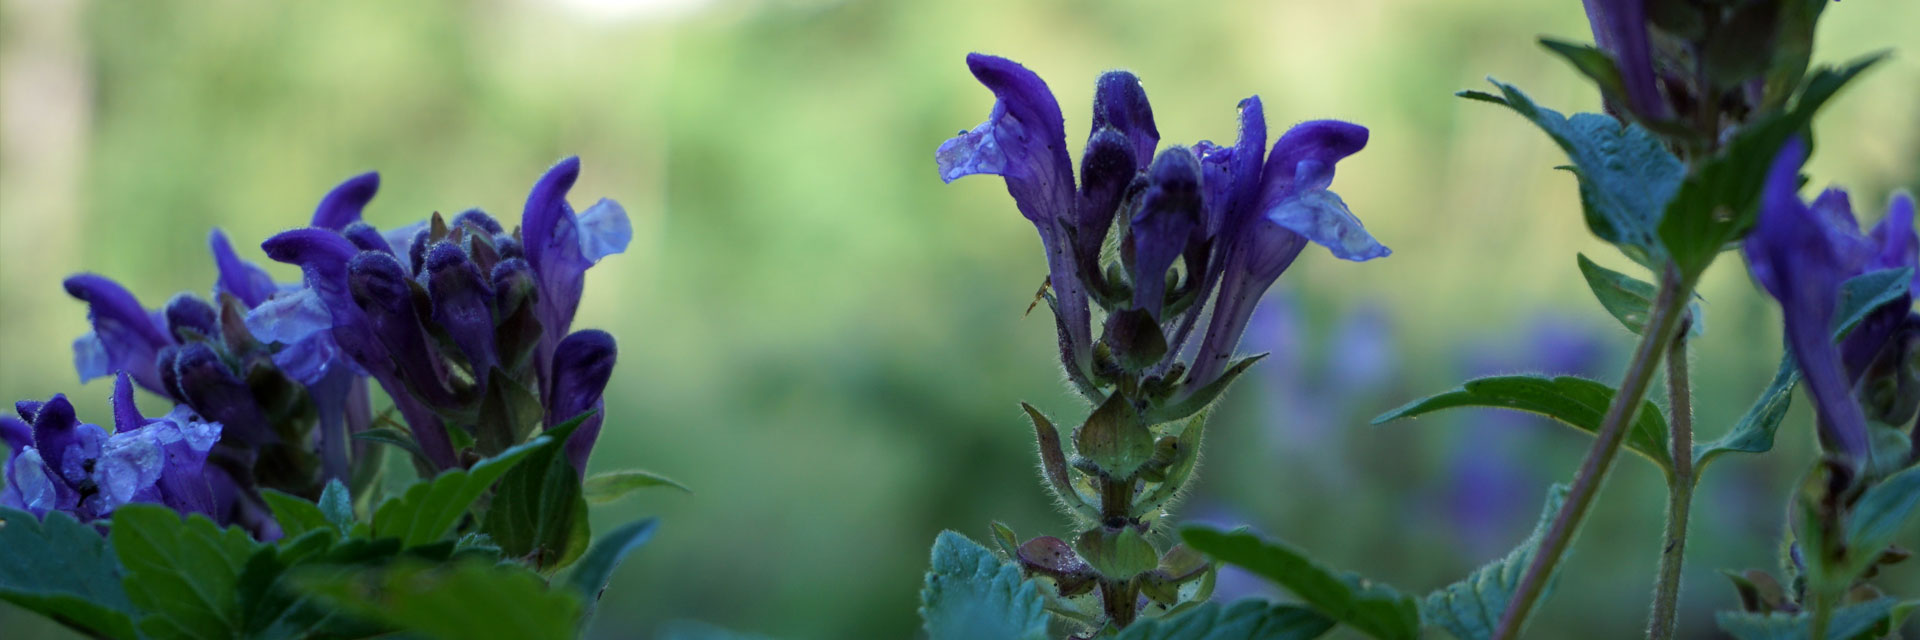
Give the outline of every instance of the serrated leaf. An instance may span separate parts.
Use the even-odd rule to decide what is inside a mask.
[[[582,607],[572,589],[549,589],[538,575],[510,564],[461,563],[450,567],[402,563],[380,569],[295,575],[294,585],[360,617],[376,620],[406,632],[440,640],[466,640],[472,638],[511,638],[531,640],[561,640],[574,638]]]
[[[0,599],[78,629],[113,638],[129,639],[136,636],[133,619],[138,613],[122,585],[122,568],[107,538],[63,512],[49,512],[43,520],[23,511],[0,507]]]
[[[584,414],[547,429],[525,461],[503,476],[481,527],[508,557],[525,558],[542,571],[566,567],[586,552],[591,536],[580,480],[564,452],[564,442],[590,414]]]
[[[1567,485],[1557,484],[1550,488],[1539,520],[1531,535],[1506,556],[1480,567],[1463,580],[1429,594],[1422,603],[1423,620],[1446,630],[1460,640],[1483,640],[1492,637],[1522,577],[1538,551],[1538,546],[1564,502],[1568,491]]]
[[[373,536],[398,538],[406,548],[423,545],[443,540],[478,498],[498,479],[535,451],[554,442],[545,435],[475,464],[470,470],[453,469],[443,472],[430,481],[417,482],[401,495],[387,499],[374,513],[371,530]]]
[[[330,521],[318,505],[296,496],[271,489],[262,489],[261,494],[283,532],[282,542],[290,542],[311,531],[322,530],[338,531],[337,527]]]
[[[1715,617],[1719,628],[1737,640],[1806,640],[1811,637],[1811,615],[1807,613],[1790,614],[1782,613],[1763,614],[1747,612],[1721,611]],[[1829,621],[1826,637],[1835,640],[1849,640],[1860,639],[1892,616],[1899,603],[1891,598],[1881,598],[1872,601],[1841,607],[1834,610]]]
[[[238,579],[239,595],[245,637],[262,640],[303,637],[313,638],[364,637],[375,635],[383,630],[374,625],[343,614],[294,589],[286,580],[287,569],[313,560],[332,561],[333,541],[339,534],[330,527],[313,530],[297,538],[285,539],[278,547],[264,546],[250,558]]]
[[[1246,598],[1228,605],[1214,601],[1200,605],[1176,616],[1139,620],[1120,631],[1114,640],[1308,640],[1322,636],[1335,625],[1333,620],[1311,609],[1295,605],[1278,604],[1257,598]]]
[[[1582,254],[1577,254],[1578,266],[1591,291],[1606,310],[1631,332],[1637,335],[1643,334],[1657,291],[1653,284],[1598,265]],[[1689,335],[1698,337],[1704,333],[1703,314],[1697,299],[1689,305],[1688,312],[1691,318]]]
[[[1840,70],[1821,69],[1810,78],[1791,109],[1764,116],[1742,127],[1717,155],[1694,170],[1673,194],[1659,220],[1658,234],[1686,282],[1694,282],[1721,250],[1750,231],[1756,218],[1759,195],[1769,168],[1786,140],[1806,129],[1821,106],[1855,76],[1885,56],[1878,54],[1856,60]]]
[[[1249,532],[1226,532],[1202,526],[1192,526],[1181,529],[1182,539],[1193,548],[1223,562],[1239,566],[1288,589],[1308,604],[1340,623],[1382,640],[1411,640],[1420,637],[1419,601],[1384,584],[1371,581],[1351,573],[1337,572],[1318,563],[1296,548],[1276,540],[1264,540]]]
[[[608,504],[624,498],[639,490],[652,487],[670,487],[691,494],[691,490],[683,484],[659,474],[639,469],[625,469],[594,474],[585,480],[582,487],[583,494],[587,502],[592,505]]]
[[[653,535],[658,525],[657,518],[646,518],[615,529],[596,541],[574,568],[567,583],[576,590],[582,598],[586,610],[583,618],[590,618],[597,602],[610,580],[614,571],[627,555],[646,543]]]
[[[942,531],[932,549],[930,566],[921,595],[921,612],[925,630],[931,640],[968,640],[978,638],[999,638],[1023,640],[1045,640],[1050,616],[1045,611],[1036,584],[1023,578],[1019,567],[1002,564],[998,558],[982,546],[953,531]]]
[[[133,503],[115,510],[109,538],[126,573],[122,583],[131,602],[148,614],[137,622],[142,635],[158,637],[220,639],[233,637],[242,631],[242,612],[237,585],[248,559],[260,548],[239,526],[222,529],[203,515],[195,514],[185,519],[167,507]]]
[[[1644,265],[1654,265],[1664,253],[1657,231],[1664,211],[1680,185],[1685,169],[1659,139],[1637,124],[1624,124],[1605,114],[1579,113],[1569,118],[1556,111],[1539,106],[1513,86],[1489,79],[1505,96],[1498,101],[1529,120],[1545,131],[1573,162],[1572,171],[1579,179],[1579,190],[1588,228],[1597,236],[1620,248],[1627,256]]]
[[[1546,416],[1591,435],[1597,433],[1615,393],[1613,389],[1599,382],[1571,376],[1510,375],[1486,377],[1468,381],[1457,389],[1414,401],[1375,418],[1372,423],[1377,424],[1457,407],[1489,407],[1519,410]],[[1645,400],[1625,436],[1625,446],[1665,470],[1672,468],[1667,447],[1668,428],[1663,413],[1651,400]]]
[[[1772,448],[1776,432],[1790,405],[1793,390],[1800,378],[1799,369],[1790,351],[1785,351],[1773,380],[1735,426],[1725,435],[1714,441],[1695,445],[1693,453],[1697,478],[1708,461],[1724,452],[1764,453]],[[1909,266],[1870,272],[1853,277],[1843,283],[1833,322],[1832,332],[1835,340],[1840,340],[1876,309],[1908,294],[1912,270]]]

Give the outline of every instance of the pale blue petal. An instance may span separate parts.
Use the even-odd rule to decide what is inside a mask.
[[[627,213],[619,203],[610,199],[604,198],[577,216],[578,233],[582,254],[588,262],[596,262],[606,256],[625,252],[633,238],[633,229]]]
[[[28,447],[17,453],[13,461],[11,477],[7,479],[10,487],[17,488],[28,511],[40,515],[58,507],[58,491],[39,451],[32,447]]]
[[[427,220],[423,220],[394,229],[386,231],[381,234],[388,245],[396,256],[408,256],[414,235],[429,224]]]
[[[111,363],[104,344],[95,332],[90,331],[75,339],[72,345],[75,367],[79,374],[80,382],[84,383],[92,379],[113,373]]]
[[[151,487],[160,477],[164,459],[160,445],[143,430],[116,435],[108,440],[93,470],[92,479],[104,497],[99,509],[103,513],[133,500],[136,493]]]
[[[999,146],[994,130],[996,122],[990,119],[974,128],[944,142],[936,151],[936,159],[943,182],[950,183],[962,177],[979,174],[996,175],[1007,175],[1008,159],[1005,153]],[[997,125],[1018,128],[1020,122],[1009,116],[1001,116],[996,108]]]
[[[1321,188],[1300,192],[1280,203],[1265,214],[1269,220],[1329,249],[1336,257],[1353,261],[1364,261],[1389,255],[1391,251],[1380,244],[1368,233],[1342,200],[1332,192]]]
[[[301,341],[314,334],[332,327],[332,313],[312,288],[301,288],[289,294],[277,295],[246,313],[245,324],[256,339],[272,343],[293,344]]]

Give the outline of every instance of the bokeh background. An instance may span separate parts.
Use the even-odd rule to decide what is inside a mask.
[[[209,2],[2,1],[0,40],[0,399],[74,395],[86,419],[107,422],[109,383],[77,384],[67,344],[85,329],[85,309],[61,293],[60,278],[87,269],[119,278],[155,306],[176,291],[209,289],[208,227],[254,241],[303,222],[325,189],[360,170],[380,169],[384,184],[367,217],[387,226],[477,205],[513,220],[534,178],[555,158],[578,153],[586,165],[574,199],[617,198],[635,218],[634,246],[593,270],[578,325],[611,329],[623,347],[595,468],[644,467],[684,481],[693,495],[656,491],[595,511],[601,528],[648,513],[664,518],[660,535],[618,572],[591,635],[602,638],[653,637],[684,619],[786,638],[912,638],[917,597],[931,539],[946,527],[983,539],[993,518],[1028,536],[1065,532],[1035,477],[1031,433],[1015,403],[1026,399],[1065,421],[1085,415],[1060,382],[1048,318],[1022,315],[1045,271],[1033,233],[995,179],[939,182],[931,155],[941,140],[984,119],[993,99],[965,72],[965,52],[1009,55],[1041,73],[1065,106],[1070,146],[1079,146],[1097,73],[1131,68],[1148,86],[1165,143],[1232,139],[1236,101],[1260,93],[1275,127],[1330,116],[1371,126],[1372,145],[1342,165],[1336,188],[1394,255],[1354,265],[1311,247],[1272,292],[1244,348],[1276,352],[1232,393],[1210,427],[1201,485],[1177,512],[1186,519],[1252,526],[1305,547],[1327,562],[1421,593],[1502,554],[1530,530],[1548,484],[1569,479],[1589,439],[1530,417],[1470,411],[1375,427],[1369,417],[1475,374],[1536,370],[1617,380],[1631,339],[1585,293],[1573,254],[1631,272],[1631,264],[1586,234],[1560,151],[1524,121],[1498,108],[1449,97],[1493,74],[1561,110],[1595,110],[1598,96],[1533,42],[1541,34],[1587,40],[1580,3],[1478,0],[1310,2],[672,0]],[[1816,59],[1833,63],[1886,47],[1906,49],[1855,84],[1816,123],[1823,143],[1809,168],[1815,182],[1848,184],[1868,221],[1878,217],[1888,190],[1920,184],[1920,4],[1895,0],[1854,0],[1828,9]],[[1661,480],[1652,465],[1623,457],[1536,625],[1546,638],[1624,638],[1642,630],[1660,534]],[[1711,610],[1737,606],[1719,568],[1775,567],[1784,496],[1810,458],[1810,417],[1798,399],[1775,454],[1717,462],[1700,488],[1687,567],[1682,637],[1711,637]],[[1730,255],[1704,281],[1707,330],[1695,353],[1700,437],[1717,437],[1766,383],[1779,357],[1778,313]],[[0,604],[0,636],[63,639],[67,633]],[[1900,567],[1886,581],[1920,593],[1920,567]],[[1222,592],[1283,594],[1230,575]]]

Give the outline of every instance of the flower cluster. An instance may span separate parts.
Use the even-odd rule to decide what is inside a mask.
[[[329,481],[370,481],[378,472],[377,444],[354,436],[385,427],[382,439],[412,451],[423,476],[465,466],[526,440],[537,428],[588,415],[564,447],[569,462],[582,471],[600,427],[601,398],[616,356],[615,342],[605,331],[569,331],[589,266],[626,248],[632,231],[623,208],[607,199],[577,215],[564,198],[580,172],[577,158],[554,165],[535,185],[520,226],[509,231],[477,208],[444,220],[440,215],[384,233],[359,218],[380,185],[377,173],[347,179],[323,198],[307,228],[283,232],[262,245],[269,257],[301,266],[306,277],[299,283],[275,283],[263,269],[240,258],[222,232],[212,231],[210,245],[218,275],[209,299],[182,292],[154,311],[118,283],[96,274],[67,278],[68,294],[89,304],[92,330],[74,342],[74,362],[82,381],[117,372],[113,432],[79,421],[66,398],[19,403],[20,420],[0,419],[11,453],[1,505],[70,512],[82,521],[98,520],[128,501],[151,501],[248,527],[257,537],[272,538],[279,532],[257,489],[270,488],[313,499]],[[135,384],[177,403],[165,418],[145,419],[132,407]],[[368,379],[383,387],[404,423],[376,426]]]
[[[1358,124],[1327,120],[1305,122],[1286,131],[1268,152],[1265,116],[1258,96],[1240,102],[1240,136],[1232,146],[1206,142],[1157,150],[1159,136],[1145,92],[1135,75],[1117,70],[1098,80],[1091,132],[1081,157],[1079,182],[1076,188],[1060,108],[1043,80],[1020,64],[977,53],[967,59],[974,76],[998,97],[987,121],[943,143],[936,154],[944,181],[977,174],[1001,175],[1022,214],[1037,227],[1048,261],[1051,302],[1058,318],[1062,361],[1071,379],[1092,398],[1105,396],[1097,390],[1143,374],[1151,395],[1193,398],[1220,381],[1259,298],[1310,242],[1323,245],[1340,258],[1361,261],[1388,255],[1330,188],[1336,162],[1364,148],[1369,132]],[[1185,345],[1217,295],[1202,343],[1193,351]],[[1102,337],[1092,339],[1093,304],[1106,312]]]
[[[1779,303],[1784,313],[1786,339],[1816,405],[1821,441],[1829,449],[1855,463],[1867,463],[1874,455],[1875,431],[1869,424],[1904,425],[1912,422],[1920,406],[1920,373],[1915,367],[1916,347],[1920,347],[1920,315],[1912,311],[1912,293],[1920,277],[1909,278],[1906,294],[1874,309],[1836,345],[1831,333],[1844,281],[1869,272],[1903,268],[1920,270],[1920,241],[1914,232],[1914,201],[1906,193],[1893,195],[1886,215],[1866,234],[1859,230],[1847,192],[1836,188],[1825,189],[1809,206],[1798,198],[1799,169],[1807,154],[1806,145],[1797,139],[1789,142],[1772,164],[1761,202],[1760,219],[1744,245],[1754,276]]]

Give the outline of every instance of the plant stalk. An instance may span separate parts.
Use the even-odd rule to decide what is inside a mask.
[[[1684,282],[1675,266],[1669,262],[1664,269],[1648,323],[1619,389],[1603,420],[1596,439],[1575,479],[1567,500],[1558,513],[1508,605],[1493,639],[1512,640],[1516,638],[1565,552],[1592,502],[1623,441],[1628,425],[1641,405],[1653,374],[1674,336],[1690,294],[1690,285]]]
[[[1682,322],[1666,358],[1671,436],[1672,473],[1668,483],[1668,502],[1667,525],[1661,554],[1654,602],[1648,629],[1648,639],[1653,640],[1670,640],[1676,631],[1679,599],[1691,501],[1695,482],[1692,460],[1692,430],[1691,393],[1686,346],[1686,335],[1691,317]]]
[[[1112,628],[1119,629],[1131,624],[1137,616],[1139,594],[1137,581],[1132,576],[1125,579],[1115,579],[1103,575],[1099,580],[1103,609]],[[1098,485],[1101,499],[1101,522],[1095,526],[1110,527],[1130,527],[1132,519],[1131,508],[1136,480],[1130,477],[1124,480],[1109,478],[1103,475],[1094,477],[1094,482]]]

